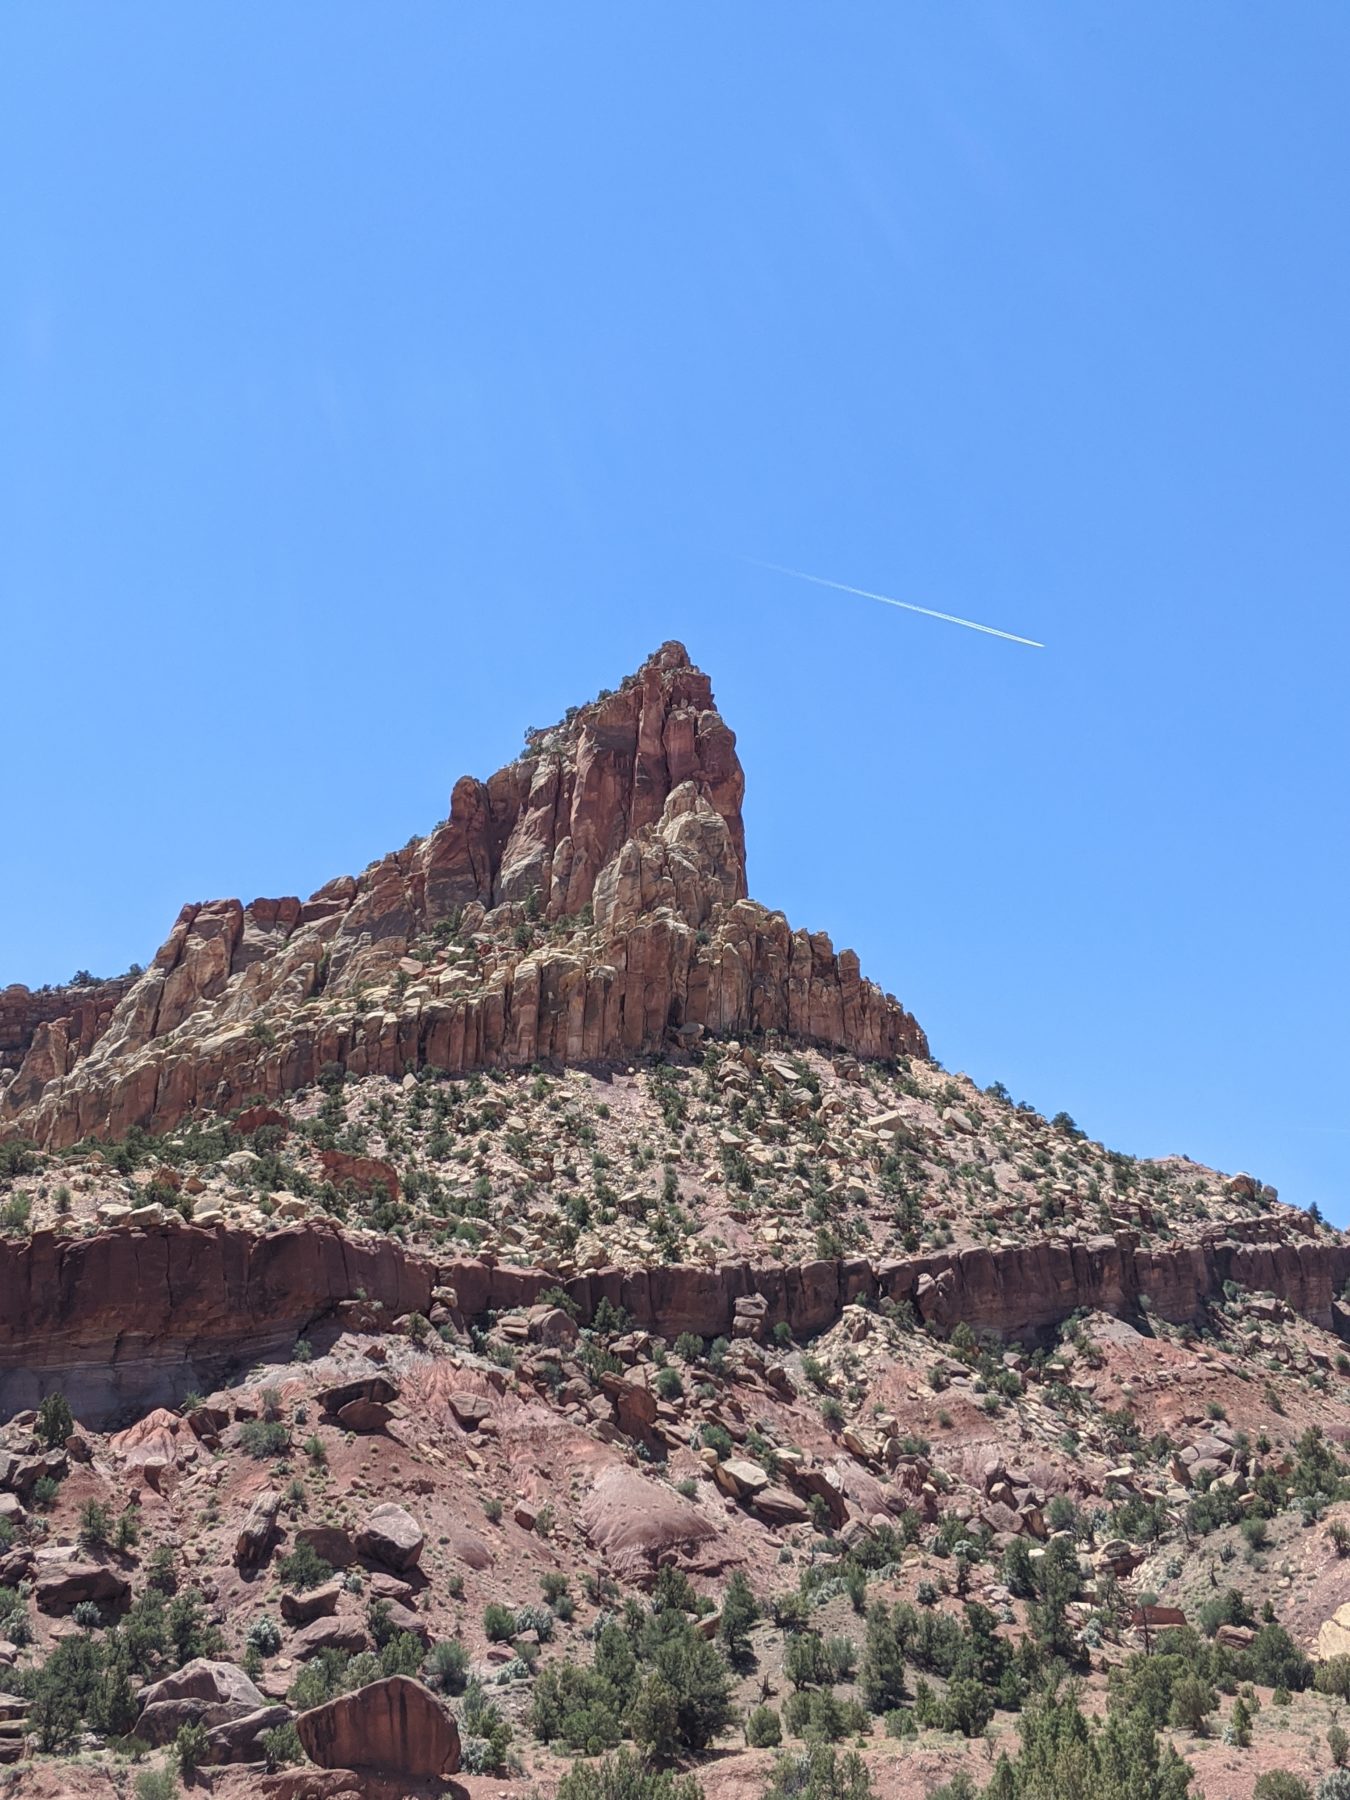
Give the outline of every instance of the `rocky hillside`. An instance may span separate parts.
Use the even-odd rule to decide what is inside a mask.
[[[530,1790],[565,1800],[697,1800],[662,1771],[675,1766],[713,1800],[904,1800],[921,1795],[1181,1795],[1300,1800],[1350,1756],[1337,1711],[1350,1692],[1350,1353],[1350,1243],[1251,1175],[1126,1155],[931,1062],[920,1027],[842,952],[747,898],[741,766],[706,679],[669,643],[632,678],[540,733],[505,771],[455,785],[448,820],[392,856],[301,899],[189,905],[148,971],[0,1000],[0,1754],[17,1795],[272,1795],[281,1800],[441,1792],[452,1776],[478,1797]]]

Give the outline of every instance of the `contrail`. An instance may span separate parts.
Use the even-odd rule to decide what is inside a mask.
[[[866,597],[903,610],[962,626],[972,630],[1031,647],[1046,647],[1043,643],[966,619],[816,576],[793,569],[747,557],[743,559],[754,566],[817,585],[860,597]]]

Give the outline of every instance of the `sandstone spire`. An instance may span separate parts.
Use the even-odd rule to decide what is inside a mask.
[[[549,1060],[600,1062],[692,1042],[703,1034],[774,1032],[876,1058],[927,1050],[923,1032],[897,1002],[861,978],[856,957],[748,899],[741,805],[745,783],[732,732],[716,710],[709,680],[678,642],[667,642],[632,676],[547,730],[530,730],[523,754],[484,782],[468,775],[454,785],[449,817],[426,837],[302,899],[226,900],[186,906],[149,970],[101,1009],[46,998],[0,1076],[0,1131],[63,1147],[89,1134],[117,1138],[136,1124],[160,1131],[199,1111],[229,1112],[254,1095],[274,1098],[316,1081],[327,1067],[398,1076],[425,1063],[452,1072]]]

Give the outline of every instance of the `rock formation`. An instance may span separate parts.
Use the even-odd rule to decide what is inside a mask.
[[[309,1757],[323,1768],[370,1769],[383,1777],[436,1778],[454,1773],[459,1764],[460,1740],[455,1722],[425,1686],[409,1677],[396,1676],[372,1683],[297,1716],[296,1729]]]
[[[741,803],[744,783],[733,734],[715,710],[709,682],[678,643],[667,643],[634,675],[551,730],[530,732],[524,755],[485,782],[466,776],[454,786],[449,818],[424,838],[303,900],[224,900],[186,906],[151,967],[123,992],[70,990],[0,1012],[0,1049],[17,1068],[0,1066],[0,1133],[62,1149],[90,1135],[117,1140],[135,1125],[159,1132],[203,1111],[228,1112],[259,1096],[270,1100],[317,1081],[327,1069],[398,1076],[425,1063],[448,1071],[627,1058],[710,1033],[778,1032],[876,1059],[927,1051],[923,1032],[897,1002],[861,977],[857,958],[747,898]]]
[[[1336,1299],[1350,1277],[1350,1244],[1281,1238],[1282,1220],[1270,1220],[1268,1241],[1217,1237],[1169,1249],[1146,1249],[1127,1233],[873,1261],[861,1256],[792,1264],[743,1261],[598,1270],[572,1276],[469,1257],[437,1262],[388,1240],[311,1224],[266,1233],[175,1226],[109,1231],[81,1240],[41,1231],[23,1242],[0,1239],[0,1414],[28,1405],[57,1385],[90,1423],[172,1399],[190,1385],[212,1385],[239,1362],[286,1353],[299,1335],[334,1319],[358,1291],[389,1321],[431,1309],[433,1292],[453,1288],[463,1317],[474,1321],[533,1304],[561,1286],[584,1323],[605,1303],[623,1308],[636,1325],[674,1339],[683,1332],[732,1337],[749,1298],[766,1327],[782,1321],[801,1337],[828,1328],[856,1301],[908,1301],[922,1320],[944,1333],[962,1321],[1005,1337],[1034,1338],[1082,1307],[1125,1316],[1145,1304],[1169,1322],[1194,1320],[1227,1283],[1276,1296],[1324,1329],[1347,1330],[1347,1315]]]

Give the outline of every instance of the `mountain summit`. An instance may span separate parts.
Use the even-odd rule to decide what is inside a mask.
[[[187,904],[148,971],[109,994],[78,988],[36,997],[26,1020],[21,991],[6,991],[14,1024],[8,1070],[0,1069],[0,1130],[60,1149],[89,1136],[119,1138],[134,1126],[160,1132],[205,1109],[225,1114],[250,1098],[277,1099],[336,1069],[354,1075],[524,1067],[538,1061],[599,1062],[696,1042],[704,1033],[769,1033],[874,1059],[927,1051],[923,1031],[895,999],[861,977],[856,956],[747,898],[741,769],[733,733],[716,710],[709,680],[672,640],[620,684],[545,730],[530,729],[523,754],[485,781],[466,775],[454,785],[448,820],[361,873],[332,880],[311,896]]]

